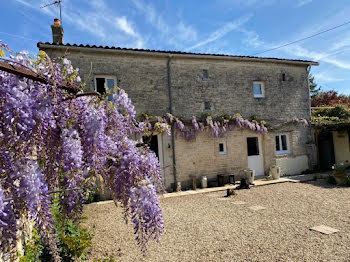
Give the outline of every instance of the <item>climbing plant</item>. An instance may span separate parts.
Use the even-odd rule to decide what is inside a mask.
[[[54,222],[51,211],[54,196],[53,192],[58,192],[59,208],[63,216],[73,220],[81,216],[85,196],[82,189],[93,184],[96,178],[101,178],[112,193],[114,201],[124,208],[125,218],[132,221],[137,242],[144,252],[150,238],[159,239],[163,231],[163,218],[157,194],[163,192],[163,184],[158,161],[154,153],[146,147],[138,146],[129,136],[144,133],[144,126],[135,120],[135,109],[127,95],[123,90],[116,88],[114,94],[106,94],[112,97],[111,101],[94,94],[80,94],[83,88],[78,69],[73,67],[67,58],[50,59],[43,51],[34,59],[30,59],[27,52],[14,53],[7,45],[0,41],[1,54],[7,56],[7,63],[37,73],[44,79],[44,83],[9,73],[0,70],[0,243],[0,253],[11,252],[16,255],[17,232],[19,228],[19,220],[26,216],[33,222],[42,241],[49,246],[55,261],[60,261]]]
[[[224,136],[227,131],[247,129],[258,133],[263,134],[268,132],[266,121],[262,120],[258,120],[257,116],[252,116],[250,120],[245,119],[238,113],[231,115],[227,114],[213,118],[211,115],[203,115],[201,119],[198,120],[194,115],[191,120],[183,121],[180,118],[168,113],[163,117],[155,116],[145,113],[142,114],[143,121],[141,122],[147,135],[154,135],[159,133],[166,132],[170,135],[170,127],[173,123],[175,129],[187,140],[193,140],[198,136],[200,132],[206,132],[210,131],[214,137],[219,137]],[[269,129],[277,129],[287,124],[300,124],[304,126],[308,126],[308,121],[303,118],[295,118],[293,119],[275,126],[270,126]]]

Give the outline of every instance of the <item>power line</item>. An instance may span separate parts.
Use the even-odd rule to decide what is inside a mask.
[[[264,53],[278,49],[303,41],[311,38],[322,34],[333,30],[346,25],[349,24],[350,24],[350,21],[347,22],[342,24],[328,29],[315,34],[309,36],[286,44],[269,49],[264,51],[253,54],[253,56],[259,55]]]

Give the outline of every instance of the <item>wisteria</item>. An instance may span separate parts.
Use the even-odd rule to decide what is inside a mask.
[[[222,137],[228,131],[233,131],[235,126],[238,129],[248,129],[262,134],[268,132],[265,121],[261,121],[259,122],[255,120],[250,121],[243,118],[240,114],[236,114],[232,116],[226,115],[218,120],[213,120],[212,116],[207,116],[199,122],[195,116],[192,117],[191,121],[187,121],[186,125],[178,118],[168,113],[163,117],[153,117],[146,114],[144,121],[142,125],[148,126],[148,130],[152,130],[156,133],[164,132],[164,128],[162,129],[156,128],[159,123],[166,124],[170,126],[175,123],[174,127],[179,131],[186,140],[191,140],[197,137],[200,132],[206,131],[210,131],[214,137]]]
[[[6,54],[10,63],[38,73],[46,80],[45,84],[12,74],[0,71],[0,233],[1,237],[0,253],[11,253],[16,257],[16,233],[19,229],[19,220],[25,216],[29,217],[34,223],[42,239],[50,248],[55,261],[60,261],[59,252],[56,242],[55,225],[52,218],[51,208],[55,195],[50,193],[57,190],[62,214],[73,219],[81,215],[84,198],[83,189],[92,185],[97,178],[101,179],[111,191],[116,202],[121,202],[127,219],[131,219],[135,226],[136,240],[144,252],[150,237],[158,240],[163,231],[163,220],[157,193],[163,193],[163,183],[158,160],[154,153],[147,148],[138,146],[137,142],[130,139],[131,135],[146,133],[151,129],[148,123],[138,123],[135,118],[136,113],[130,99],[123,90],[116,88],[114,93],[102,97],[97,95],[91,96],[80,95],[84,87],[79,76],[79,70],[66,58],[51,59],[42,51],[34,61],[25,52],[15,53],[10,50],[7,45],[0,41],[1,54]],[[171,132],[167,121],[157,123],[156,129],[160,132]]]
[[[147,127],[147,133],[153,135],[165,132],[170,133],[170,126],[174,123],[175,128],[182,136],[185,140],[193,140],[198,136],[200,132],[211,132],[213,137],[221,137],[225,135],[227,131],[239,130],[246,129],[260,134],[264,134],[268,132],[268,129],[264,120],[259,121],[255,119],[249,120],[245,119],[238,113],[232,115],[226,115],[218,117],[214,120],[212,116],[208,115],[198,120],[194,115],[190,121],[183,121],[179,118],[169,113],[168,113],[163,117],[155,116],[151,116],[147,114],[143,114],[144,118],[143,122],[139,123],[139,125]],[[280,127],[291,123],[300,124],[304,127],[308,125],[308,121],[303,118],[296,118],[276,126],[268,126],[271,130],[280,128]],[[161,123],[162,128],[158,128]]]

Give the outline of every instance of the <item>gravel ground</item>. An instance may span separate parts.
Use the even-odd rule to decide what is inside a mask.
[[[150,242],[148,257],[143,257],[135,242],[131,224],[126,225],[123,220],[121,210],[115,207],[113,203],[105,204],[89,204],[84,212],[87,217],[85,226],[94,233],[93,246],[89,251],[88,260],[112,257],[117,261],[258,261],[309,261],[350,261],[350,188],[329,187],[322,179],[316,182],[304,183],[287,183],[264,186],[238,191],[238,195],[228,198],[223,198],[225,192],[220,192],[162,199],[161,203],[163,210],[166,231],[160,243]],[[333,235],[325,235],[308,229],[318,225],[325,225],[341,230]],[[266,210],[252,211],[248,207],[257,205],[266,207]],[[234,201],[245,201],[244,205],[236,205]]]

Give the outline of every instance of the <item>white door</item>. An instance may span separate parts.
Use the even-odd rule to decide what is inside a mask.
[[[255,176],[263,176],[264,174],[263,157],[262,152],[261,141],[260,137],[256,136],[257,137],[247,137],[247,142],[248,162],[248,168],[252,170],[255,170]]]

